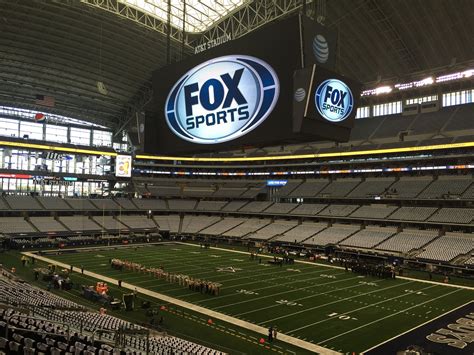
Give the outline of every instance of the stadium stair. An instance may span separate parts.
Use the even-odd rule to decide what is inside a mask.
[[[68,228],[61,220],[59,216],[54,216],[54,219],[65,228],[65,230],[70,231],[72,230]]]
[[[40,232],[40,230],[33,224],[28,216],[24,218],[26,219],[25,220],[35,231]]]

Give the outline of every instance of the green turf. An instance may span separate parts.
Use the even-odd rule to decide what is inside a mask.
[[[164,316],[164,322],[161,327],[161,331],[231,354],[260,354],[264,353],[287,354],[311,354],[305,351],[277,340],[270,344],[266,341],[263,345],[259,341],[261,335],[234,325],[223,322],[215,322],[211,325],[207,324],[208,318],[203,315],[172,305],[167,304],[155,299],[139,294],[137,302],[138,306],[144,300],[151,302],[151,308],[158,311],[157,320],[160,316]],[[34,280],[33,268],[47,265],[39,260],[33,265],[21,266],[20,253],[12,251],[7,253],[0,254],[1,263],[8,268],[15,267],[17,275],[31,284],[43,288],[47,286],[47,282]],[[101,306],[85,299],[81,294],[79,285],[93,285],[98,280],[79,273],[72,273],[71,278],[75,286],[72,290],[64,291],[52,289],[52,292],[85,306],[96,312]],[[144,324],[150,321],[150,317],[146,316],[145,311],[138,307],[133,311],[120,310],[116,311],[109,310],[109,314],[113,315],[137,324]],[[109,294],[121,299],[123,293],[131,292],[113,285],[109,285]],[[167,306],[165,311],[160,310],[162,305]]]
[[[161,245],[140,248],[106,249],[72,254],[52,255],[53,259],[76,266],[84,265],[85,269],[130,283],[267,327],[276,326],[281,332],[343,352],[359,352],[433,318],[473,299],[473,291],[406,280],[390,280],[364,277],[342,270],[319,265],[299,264],[280,267],[266,264],[264,259],[262,264],[249,259],[248,255],[235,253],[227,250],[203,249],[189,245]],[[113,257],[125,259],[153,267],[164,266],[167,271],[186,274],[194,277],[222,283],[222,291],[219,297],[199,294],[178,285],[155,279],[151,276],[131,271],[119,271],[111,269],[108,260]],[[216,268],[230,266],[242,269],[234,273],[218,272]]]

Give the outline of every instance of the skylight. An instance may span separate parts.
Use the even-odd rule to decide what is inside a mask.
[[[183,13],[184,3],[186,3],[185,20],[185,31],[191,33],[202,32],[209,28],[222,18],[242,5],[247,1],[245,0],[171,0],[171,24],[180,30],[183,26]],[[168,0],[119,0],[117,1],[152,16],[166,23],[168,19],[167,11],[168,5]]]

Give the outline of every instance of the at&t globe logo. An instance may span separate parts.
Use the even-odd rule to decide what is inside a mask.
[[[274,108],[279,95],[279,83],[278,78],[272,67],[263,61],[254,57],[239,55],[229,55],[213,59],[199,65],[190,70],[174,85],[167,98],[165,106],[165,116],[170,129],[181,138],[194,143],[203,144],[214,144],[229,141],[244,135],[253,130],[265,120]]]
[[[320,115],[327,120],[331,122],[340,122],[346,119],[351,113],[353,109],[354,103],[352,92],[346,84],[339,80],[335,79],[329,79],[324,81],[317,87],[315,95],[315,105]]]

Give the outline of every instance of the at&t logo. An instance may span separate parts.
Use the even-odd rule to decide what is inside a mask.
[[[230,55],[213,59],[199,65],[190,70],[182,77],[178,81],[169,93],[165,106],[165,116],[170,129],[181,138],[191,142],[202,144],[214,144],[229,141],[244,135],[254,129],[266,119],[273,109],[279,96],[279,82],[276,74],[270,65],[257,58],[243,55]]]
[[[346,84],[339,80],[335,79],[329,79],[321,83],[316,90],[315,97],[315,105],[320,115],[327,120],[333,122],[340,122],[346,119],[351,113],[353,109],[354,103],[352,92]]]

